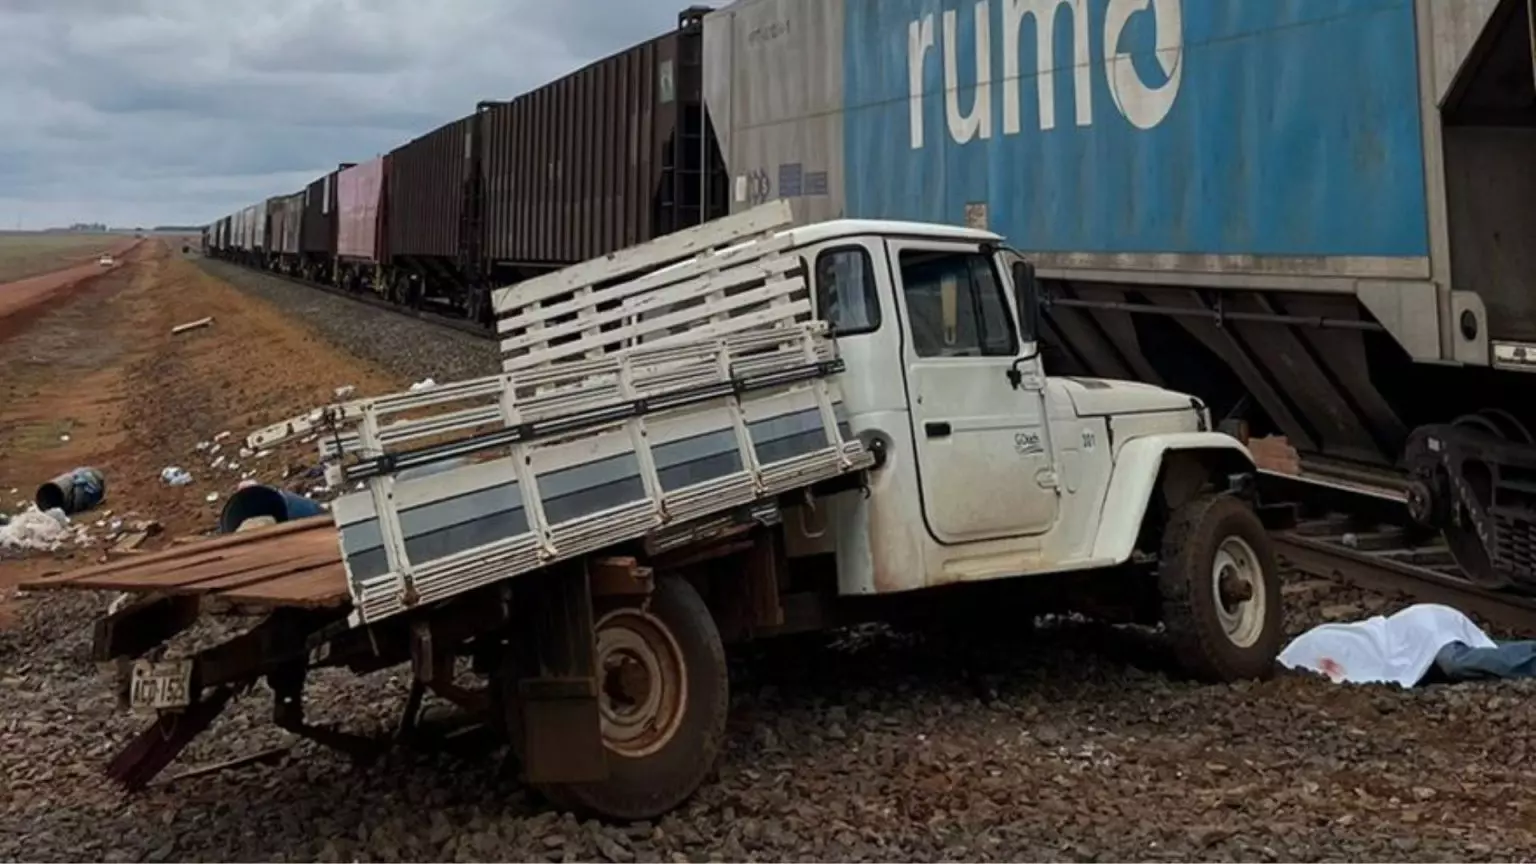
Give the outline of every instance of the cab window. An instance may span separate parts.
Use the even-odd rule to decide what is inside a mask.
[[[873,332],[879,328],[881,321],[875,276],[871,258],[864,246],[848,246],[823,250],[817,255],[815,265],[816,307],[821,318],[828,323],[835,336],[846,336]]]
[[[915,353],[921,357],[1011,356],[1017,353],[1016,333],[1007,312],[1006,297],[988,257],[977,252],[961,252],[910,250],[900,253],[899,263]]]

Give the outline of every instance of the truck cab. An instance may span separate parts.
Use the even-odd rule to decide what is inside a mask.
[[[835,555],[840,595],[872,595],[1030,575],[1124,568],[1125,578],[1151,584],[1182,661],[1205,678],[1227,679],[1265,674],[1280,646],[1280,605],[1274,561],[1262,523],[1239,492],[1254,466],[1242,443],[1213,429],[1208,408],[1188,395],[1141,383],[1050,376],[1040,360],[1033,268],[995,233],[962,227],[885,221],[838,220],[793,229],[792,247],[805,265],[817,315],[832,328],[847,369],[839,380],[848,430],[878,457],[865,494],[841,494],[828,508],[832,526],[820,546]]]

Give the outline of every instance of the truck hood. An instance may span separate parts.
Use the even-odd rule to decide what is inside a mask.
[[[1117,380],[1077,377],[1063,377],[1056,379],[1062,382],[1078,416],[1103,416],[1164,411],[1191,410],[1194,406],[1194,399],[1188,395],[1141,383]]]

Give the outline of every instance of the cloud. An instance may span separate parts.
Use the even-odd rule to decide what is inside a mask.
[[[0,3],[0,29],[7,45],[0,58],[0,228],[38,228],[86,220],[132,225],[206,222],[261,198],[295,190],[342,161],[363,161],[470,112],[481,99],[508,99],[676,26],[679,0],[274,0],[233,4],[191,0],[5,0]]]

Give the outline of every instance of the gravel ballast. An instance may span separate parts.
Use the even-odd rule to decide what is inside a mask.
[[[1197,686],[1170,670],[1156,635],[1067,620],[1005,633],[951,633],[942,641],[877,626],[743,647],[733,652],[730,733],[717,772],[688,804],[651,824],[605,825],[554,810],[519,784],[497,745],[484,742],[462,755],[395,750],[366,767],[274,728],[264,684],[241,698],[159,778],[292,743],[280,760],[157,785],[130,797],[103,781],[101,769],[146,721],[117,711],[108,681],[88,659],[92,624],[109,597],[43,593],[25,599],[0,642],[0,860],[499,860],[600,861],[813,860],[1509,860],[1536,857],[1536,800],[1526,746],[1536,715],[1536,681],[1398,688],[1337,686],[1301,675],[1232,686]],[[208,271],[281,308],[336,344],[414,379],[454,380],[495,370],[495,344],[226,265],[203,262]],[[310,719],[365,734],[392,728],[407,690],[402,667],[359,678],[338,671],[315,676],[305,696]],[[1405,602],[1309,579],[1286,584],[1287,631],[1401,609]]]
[[[191,259],[206,272],[220,278],[246,294],[264,300],[315,330],[326,340],[356,356],[415,380],[429,378],[442,383],[490,375],[499,371],[498,346],[496,342],[306,286],[302,284],[216,260],[196,257]]]
[[[100,780],[99,769],[136,729],[135,720],[114,711],[109,690],[86,658],[94,598],[62,595],[37,598],[14,630],[0,633],[0,696],[8,707],[0,729],[0,762],[9,785],[0,795],[0,859],[438,860],[1471,860],[1527,858],[1536,853],[1526,744],[1536,686],[1527,682],[1428,687],[1418,691],[1341,687],[1295,676],[1231,687],[1192,685],[1162,669],[1159,650],[1138,635],[1087,624],[1055,624],[1028,636],[933,643],[880,628],[750,647],[734,655],[731,735],[716,778],[682,809],[651,824],[607,826],[551,810],[518,785],[492,748],[463,757],[395,751],[367,768],[303,741],[277,765],[246,767],[189,779],[127,798]],[[387,729],[406,691],[397,669],[361,679],[329,673],[312,682],[307,704],[317,718],[365,733]],[[290,739],[267,722],[269,694],[258,686],[164,774],[257,752]]]

